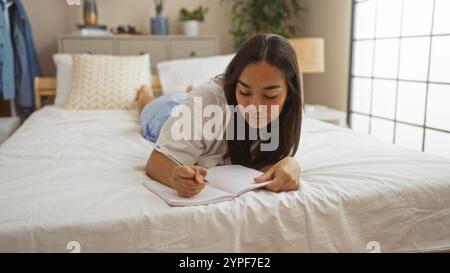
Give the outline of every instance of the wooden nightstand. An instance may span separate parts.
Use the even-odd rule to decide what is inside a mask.
[[[17,117],[1,117],[0,120],[0,144],[4,142],[7,138],[13,134],[16,129],[20,126],[20,119]]]
[[[340,111],[320,105],[310,105],[306,104],[305,107],[305,116],[311,118],[317,119],[326,122],[339,126],[344,127],[348,127],[346,120],[346,113],[342,111]]]

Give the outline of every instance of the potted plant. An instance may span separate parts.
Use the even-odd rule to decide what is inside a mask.
[[[221,0],[224,1],[233,1],[233,6],[230,15],[232,26],[231,34],[235,37],[235,47],[238,48],[246,41],[255,35],[265,33],[271,33],[280,35],[289,38],[294,35],[298,27],[289,21],[295,16],[298,16],[301,11],[307,10],[301,5],[300,0],[261,0],[257,1],[251,0]]]
[[[163,10],[164,4],[164,0],[154,0],[155,6],[156,16],[152,17],[151,20],[151,34],[154,35],[168,35],[169,33],[169,26],[167,17],[161,15]]]
[[[199,7],[195,9],[190,11],[185,8],[182,8],[179,13],[179,20],[182,22],[183,26],[183,33],[188,36],[198,36],[200,33],[200,23],[203,22],[208,11],[208,8],[205,8],[201,6],[199,6]]]

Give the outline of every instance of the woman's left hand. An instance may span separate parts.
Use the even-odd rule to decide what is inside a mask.
[[[254,179],[255,183],[261,183],[272,180],[272,182],[265,187],[268,190],[275,192],[291,191],[295,191],[299,189],[300,174],[301,170],[299,163],[292,157],[286,157],[274,165],[269,168],[263,175]]]

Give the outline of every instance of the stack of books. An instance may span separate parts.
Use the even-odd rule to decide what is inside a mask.
[[[87,25],[79,24],[78,26],[78,30],[74,31],[74,35],[75,34],[83,36],[113,36],[112,32],[108,30],[106,25]]]

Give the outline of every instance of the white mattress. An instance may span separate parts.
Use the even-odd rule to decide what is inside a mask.
[[[140,136],[136,111],[73,111],[52,107],[46,107],[32,115],[18,131],[0,147],[0,252],[13,251],[67,252],[66,246],[69,241],[79,241],[82,252],[99,251],[202,252],[332,252],[340,251],[367,252],[366,245],[371,241],[379,241],[382,251],[433,251],[450,249],[450,160],[407,150],[379,142],[353,132],[314,120],[306,119],[303,127],[301,148],[298,158],[302,166],[302,191],[276,194],[266,191],[249,192],[232,201],[197,207],[171,207],[141,185],[145,176],[144,167],[153,146]]]

